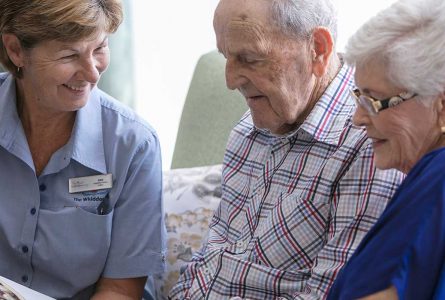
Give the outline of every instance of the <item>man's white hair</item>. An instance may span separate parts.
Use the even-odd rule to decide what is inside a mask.
[[[350,38],[346,48],[345,60],[352,65],[365,65],[375,60],[379,60],[386,65],[386,72],[388,80],[397,87],[405,89],[410,92],[414,92],[422,96],[436,96],[445,91],[445,0],[399,0],[388,8],[382,11],[366,23]]]
[[[310,37],[314,28],[322,26],[327,28],[330,32],[334,41],[334,46],[337,36],[337,15],[331,0],[273,0],[272,16],[277,25],[287,34],[301,39],[305,39]]]

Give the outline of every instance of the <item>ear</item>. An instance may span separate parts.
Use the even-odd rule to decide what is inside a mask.
[[[333,52],[334,43],[330,32],[327,28],[323,27],[316,27],[312,33],[312,41],[313,45],[312,56],[312,70],[314,75],[319,78],[323,77],[326,74],[331,56]]]
[[[12,34],[2,34],[1,36],[4,47],[10,59],[14,64],[17,67],[22,67],[24,64],[24,57],[25,59],[24,51],[19,40],[16,35]]]
[[[437,106],[439,117],[439,125],[443,128],[445,129],[445,92],[443,92],[439,97],[437,104]]]

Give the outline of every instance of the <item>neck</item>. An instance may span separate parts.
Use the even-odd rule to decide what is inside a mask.
[[[321,77],[316,79],[316,82],[313,90],[311,96],[311,103],[314,103],[314,105],[323,94],[326,90],[327,88],[333,80],[337,75],[342,65],[341,61],[337,55],[333,55],[329,64],[327,71],[325,75]]]
[[[312,110],[317,102],[319,100],[330,84],[337,75],[342,65],[342,63],[340,59],[337,55],[333,55],[330,62],[326,72],[322,77],[315,77],[315,82],[312,90],[310,96],[309,104],[305,111],[299,118],[296,124],[301,124],[306,118]]]
[[[74,124],[76,112],[51,112],[39,105],[40,99],[32,99],[25,97],[25,93],[18,82],[16,92],[17,98],[16,103],[18,115],[20,119],[26,135],[28,139],[32,139],[32,137],[37,137],[41,138],[47,136],[51,136],[55,134],[70,134]]]

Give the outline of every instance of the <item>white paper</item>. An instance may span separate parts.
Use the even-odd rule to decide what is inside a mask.
[[[0,277],[0,281],[2,281],[8,285],[10,287],[23,298],[26,300],[55,300],[55,299],[35,291],[17,283],[1,276]]]

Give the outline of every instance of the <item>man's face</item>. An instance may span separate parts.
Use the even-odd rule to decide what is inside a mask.
[[[253,121],[256,127],[270,130],[273,134],[284,134],[290,131],[303,122],[310,109],[310,97],[315,81],[315,77],[312,73],[310,41],[299,41],[284,34],[274,25],[270,14],[271,0],[221,0],[215,12],[214,23],[218,49],[226,58],[226,83],[229,89],[238,89],[244,96],[251,111]]]

